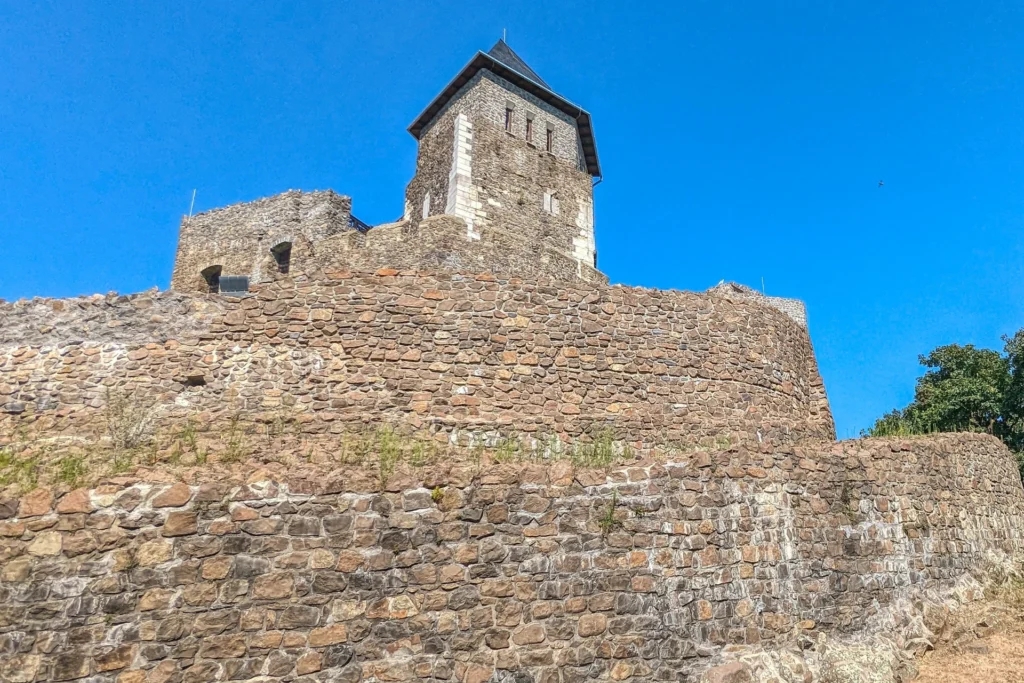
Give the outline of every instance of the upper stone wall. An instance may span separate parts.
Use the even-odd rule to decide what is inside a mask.
[[[749,287],[733,282],[722,282],[707,291],[722,296],[742,300],[757,302],[771,307],[781,311],[803,327],[807,328],[806,304],[798,299],[768,296]]]
[[[311,432],[335,431],[366,422],[389,422],[439,432],[503,432],[576,436],[607,425],[621,440],[649,444],[684,442],[720,435],[779,442],[832,438],[835,430],[807,332],[771,307],[704,294],[601,286],[574,287],[551,281],[499,280],[492,276],[434,275],[383,270],[375,274],[338,272],[316,279],[286,279],[259,286],[248,299],[166,293],[106,300],[98,307],[80,300],[5,304],[6,330],[0,352],[0,435],[22,428],[67,434],[101,425],[108,390],[130,393],[141,403],[153,406],[165,425],[201,413],[206,421],[229,420],[235,415],[287,411],[304,416],[303,427]],[[152,309],[176,314],[153,316]]]
[[[378,226],[365,233],[351,231],[334,236],[322,242],[314,259],[313,269],[321,271],[343,268],[366,272],[384,267],[405,270],[489,273],[526,279],[536,278],[571,283],[590,282],[606,285],[607,277],[595,269],[579,263],[576,259],[541,242],[524,241],[520,236],[492,227],[482,229],[476,239],[468,239],[466,222],[456,216],[438,215],[419,221],[412,220]]]
[[[223,275],[245,275],[254,283],[269,281],[277,275],[277,267],[270,249],[282,243],[291,244],[291,258],[299,267],[312,261],[320,243],[329,236],[350,230],[351,198],[329,191],[305,192],[292,190],[278,195],[204,212],[182,220],[171,286],[176,291],[204,292],[210,290],[201,273],[208,267],[221,266]]]

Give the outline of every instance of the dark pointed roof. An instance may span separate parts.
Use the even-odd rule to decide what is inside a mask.
[[[486,69],[507,80],[543,101],[575,119],[579,132],[587,170],[594,178],[601,175],[592,125],[589,113],[553,91],[503,40],[499,40],[487,53],[479,51],[459,73],[415,120],[407,130],[418,140],[424,129],[455,95],[459,89],[475,76],[482,69]]]
[[[499,39],[496,43],[488,52],[487,54],[516,71],[526,76],[547,89],[552,91],[552,88],[535,73],[511,48],[503,39]]]

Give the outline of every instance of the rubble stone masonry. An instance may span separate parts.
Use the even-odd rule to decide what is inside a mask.
[[[302,269],[315,259],[321,242],[332,235],[350,231],[351,198],[329,191],[304,192],[292,190],[275,196],[213,210],[182,219],[171,287],[182,292],[209,292],[209,286],[201,274],[207,268],[219,266],[223,275],[248,276],[253,283],[274,280],[278,269],[271,251],[277,245],[290,244],[293,262]]]
[[[489,432],[574,437],[608,426],[621,441],[642,444],[692,443],[704,437],[728,436],[747,441],[791,442],[834,438],[833,423],[807,331],[771,306],[717,295],[606,286],[575,287],[562,283],[495,278],[489,275],[432,274],[383,270],[373,273],[334,272],[309,279],[283,279],[260,286],[247,298],[151,292],[133,296],[23,301],[0,306],[0,436],[22,430],[68,435],[102,424],[108,391],[120,392],[153,409],[164,425],[202,413],[205,423],[280,410],[303,417],[303,429],[317,433],[342,431],[354,424],[386,422],[434,432]]]
[[[433,120],[420,135],[416,173],[406,189],[407,220],[421,220],[426,205],[431,216],[446,213],[465,219],[467,235],[476,240],[492,229],[506,235],[507,247],[529,253],[541,245],[574,261],[582,279],[596,280],[592,177],[582,168],[579,134],[574,119],[486,70],[474,76]],[[510,106],[513,112],[511,130],[505,129],[505,113]],[[552,130],[552,150],[546,150],[547,128]],[[514,274],[525,277],[528,273],[517,270]],[[532,139],[527,137],[529,119]]]
[[[1019,559],[1024,525],[1024,499],[1012,455],[994,438],[976,435],[944,435],[905,441],[868,440],[807,449],[781,446],[695,454],[679,462],[574,473],[568,465],[453,466],[421,480],[396,481],[384,491],[344,471],[317,482],[257,481],[245,486],[121,483],[54,496],[44,489],[0,504],[0,680],[14,682],[87,680],[93,683],[248,681],[421,681],[570,683],[596,681],[696,681],[700,672],[728,657],[820,634],[839,637],[887,616],[909,632],[925,633],[943,608],[929,599],[969,582],[971,573]],[[811,680],[811,671],[791,658],[787,681]]]

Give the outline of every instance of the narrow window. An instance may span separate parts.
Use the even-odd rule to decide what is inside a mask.
[[[431,193],[427,192],[424,197],[421,215],[424,220],[429,216],[430,212],[430,194]]]
[[[201,275],[206,283],[209,293],[219,293],[220,289],[220,279],[222,268],[220,265],[213,265],[201,271]]]
[[[292,246],[290,242],[282,242],[271,249],[271,251],[279,272],[283,274],[288,274],[290,267],[291,250]]]
[[[526,123],[526,141],[533,143],[533,119],[531,116],[527,116]]]
[[[554,130],[549,126],[546,131],[546,139],[545,148],[547,152],[553,152]]]
[[[513,120],[513,109],[507,106],[505,112],[505,130],[508,132],[512,132]]]

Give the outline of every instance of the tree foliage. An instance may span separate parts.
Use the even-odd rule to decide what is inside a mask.
[[[1024,453],[1024,328],[1011,337],[1004,337],[1004,352],[977,348],[972,345],[944,345],[918,358],[927,371],[917,381],[914,400],[902,410],[895,410],[879,418],[867,433],[872,436],[900,436],[938,432],[985,432],[1000,437],[1020,458]]]

